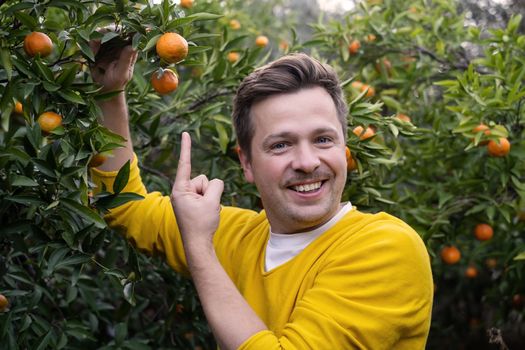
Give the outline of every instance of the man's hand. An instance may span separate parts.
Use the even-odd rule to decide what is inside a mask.
[[[111,51],[115,56],[107,55],[103,57],[98,56],[96,62],[90,66],[93,80],[104,88],[101,90],[104,92],[123,90],[132,77],[134,68],[138,53],[129,44],[120,49],[112,50]],[[90,45],[91,49],[96,57],[101,47],[101,40],[91,40]]]
[[[101,40],[94,40],[90,42],[90,46],[96,57],[96,62],[90,66],[93,81],[101,85],[103,92],[122,91],[111,99],[97,101],[102,113],[101,124],[113,132],[122,136],[126,141],[123,147],[115,149],[112,156],[103,164],[98,169],[105,171],[114,171],[118,170],[129,160],[133,160],[133,149],[128,122],[128,110],[124,90],[126,85],[132,78],[134,66],[137,58],[137,52],[129,45],[111,50],[104,50],[107,52],[102,55],[97,55],[101,47]]]
[[[220,204],[220,200],[223,190],[223,184],[222,180],[217,179],[209,180],[204,174],[191,179],[191,139],[189,133],[185,132],[182,135],[180,156],[176,176],[171,195],[171,200],[179,228],[183,239],[184,245],[186,250],[196,248],[212,248],[212,238],[219,224]]]

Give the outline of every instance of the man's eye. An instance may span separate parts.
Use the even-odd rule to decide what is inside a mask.
[[[276,143],[271,146],[271,149],[274,150],[282,150],[286,148],[288,146],[283,142],[278,142],[280,143]]]
[[[319,143],[328,143],[332,141],[331,138],[327,137],[319,137],[317,141]]]

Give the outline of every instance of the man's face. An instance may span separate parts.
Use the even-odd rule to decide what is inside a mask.
[[[255,131],[251,144],[251,159],[241,152],[241,162],[247,180],[256,184],[273,231],[277,233],[294,233],[314,228],[326,222],[339,211],[342,192],[346,181],[346,166],[345,145],[342,127],[338,119],[335,105],[329,94],[321,87],[311,87],[297,92],[275,95],[253,104],[251,111],[252,124]]]

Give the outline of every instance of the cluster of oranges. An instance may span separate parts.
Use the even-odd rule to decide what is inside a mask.
[[[461,259],[461,253],[459,249],[454,245],[448,245],[443,247],[440,253],[441,258],[444,263],[448,265],[453,265],[458,263]],[[494,233],[492,226],[486,223],[478,223],[474,228],[473,233],[475,238],[480,241],[488,241],[493,237]],[[474,265],[470,264],[465,270],[465,276],[472,279],[477,277],[478,273],[478,269]],[[486,264],[489,269],[494,269],[497,265],[497,260],[494,258],[489,258],[486,260]]]
[[[53,47],[53,43],[47,34],[35,31],[25,35],[23,47],[26,54],[32,57],[47,57],[52,53]],[[62,116],[52,111],[48,111],[43,113],[37,118],[37,122],[44,134],[48,134],[58,127],[62,125]],[[23,106],[18,100],[15,104],[14,112],[18,114],[23,114]]]
[[[156,44],[156,52],[163,61],[169,64],[176,64],[186,58],[189,49],[186,39],[177,33],[171,32],[167,32],[160,36]],[[173,70],[160,68],[151,75],[151,85],[156,92],[162,95],[170,93],[176,90],[179,83],[177,75]]]
[[[475,128],[471,131],[476,134],[482,132],[483,132],[482,138],[478,145],[482,146],[486,145],[488,154],[493,157],[503,157],[507,155],[510,151],[511,145],[508,139],[504,137],[501,137],[496,140],[492,139],[491,140],[483,139],[488,136],[491,135],[491,131],[490,127],[483,123],[478,124]]]

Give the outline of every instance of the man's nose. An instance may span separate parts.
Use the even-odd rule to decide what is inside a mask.
[[[318,168],[321,162],[318,154],[316,149],[310,145],[298,145],[293,155],[294,159],[292,161],[292,168],[297,171],[301,171],[307,173],[312,172]]]

